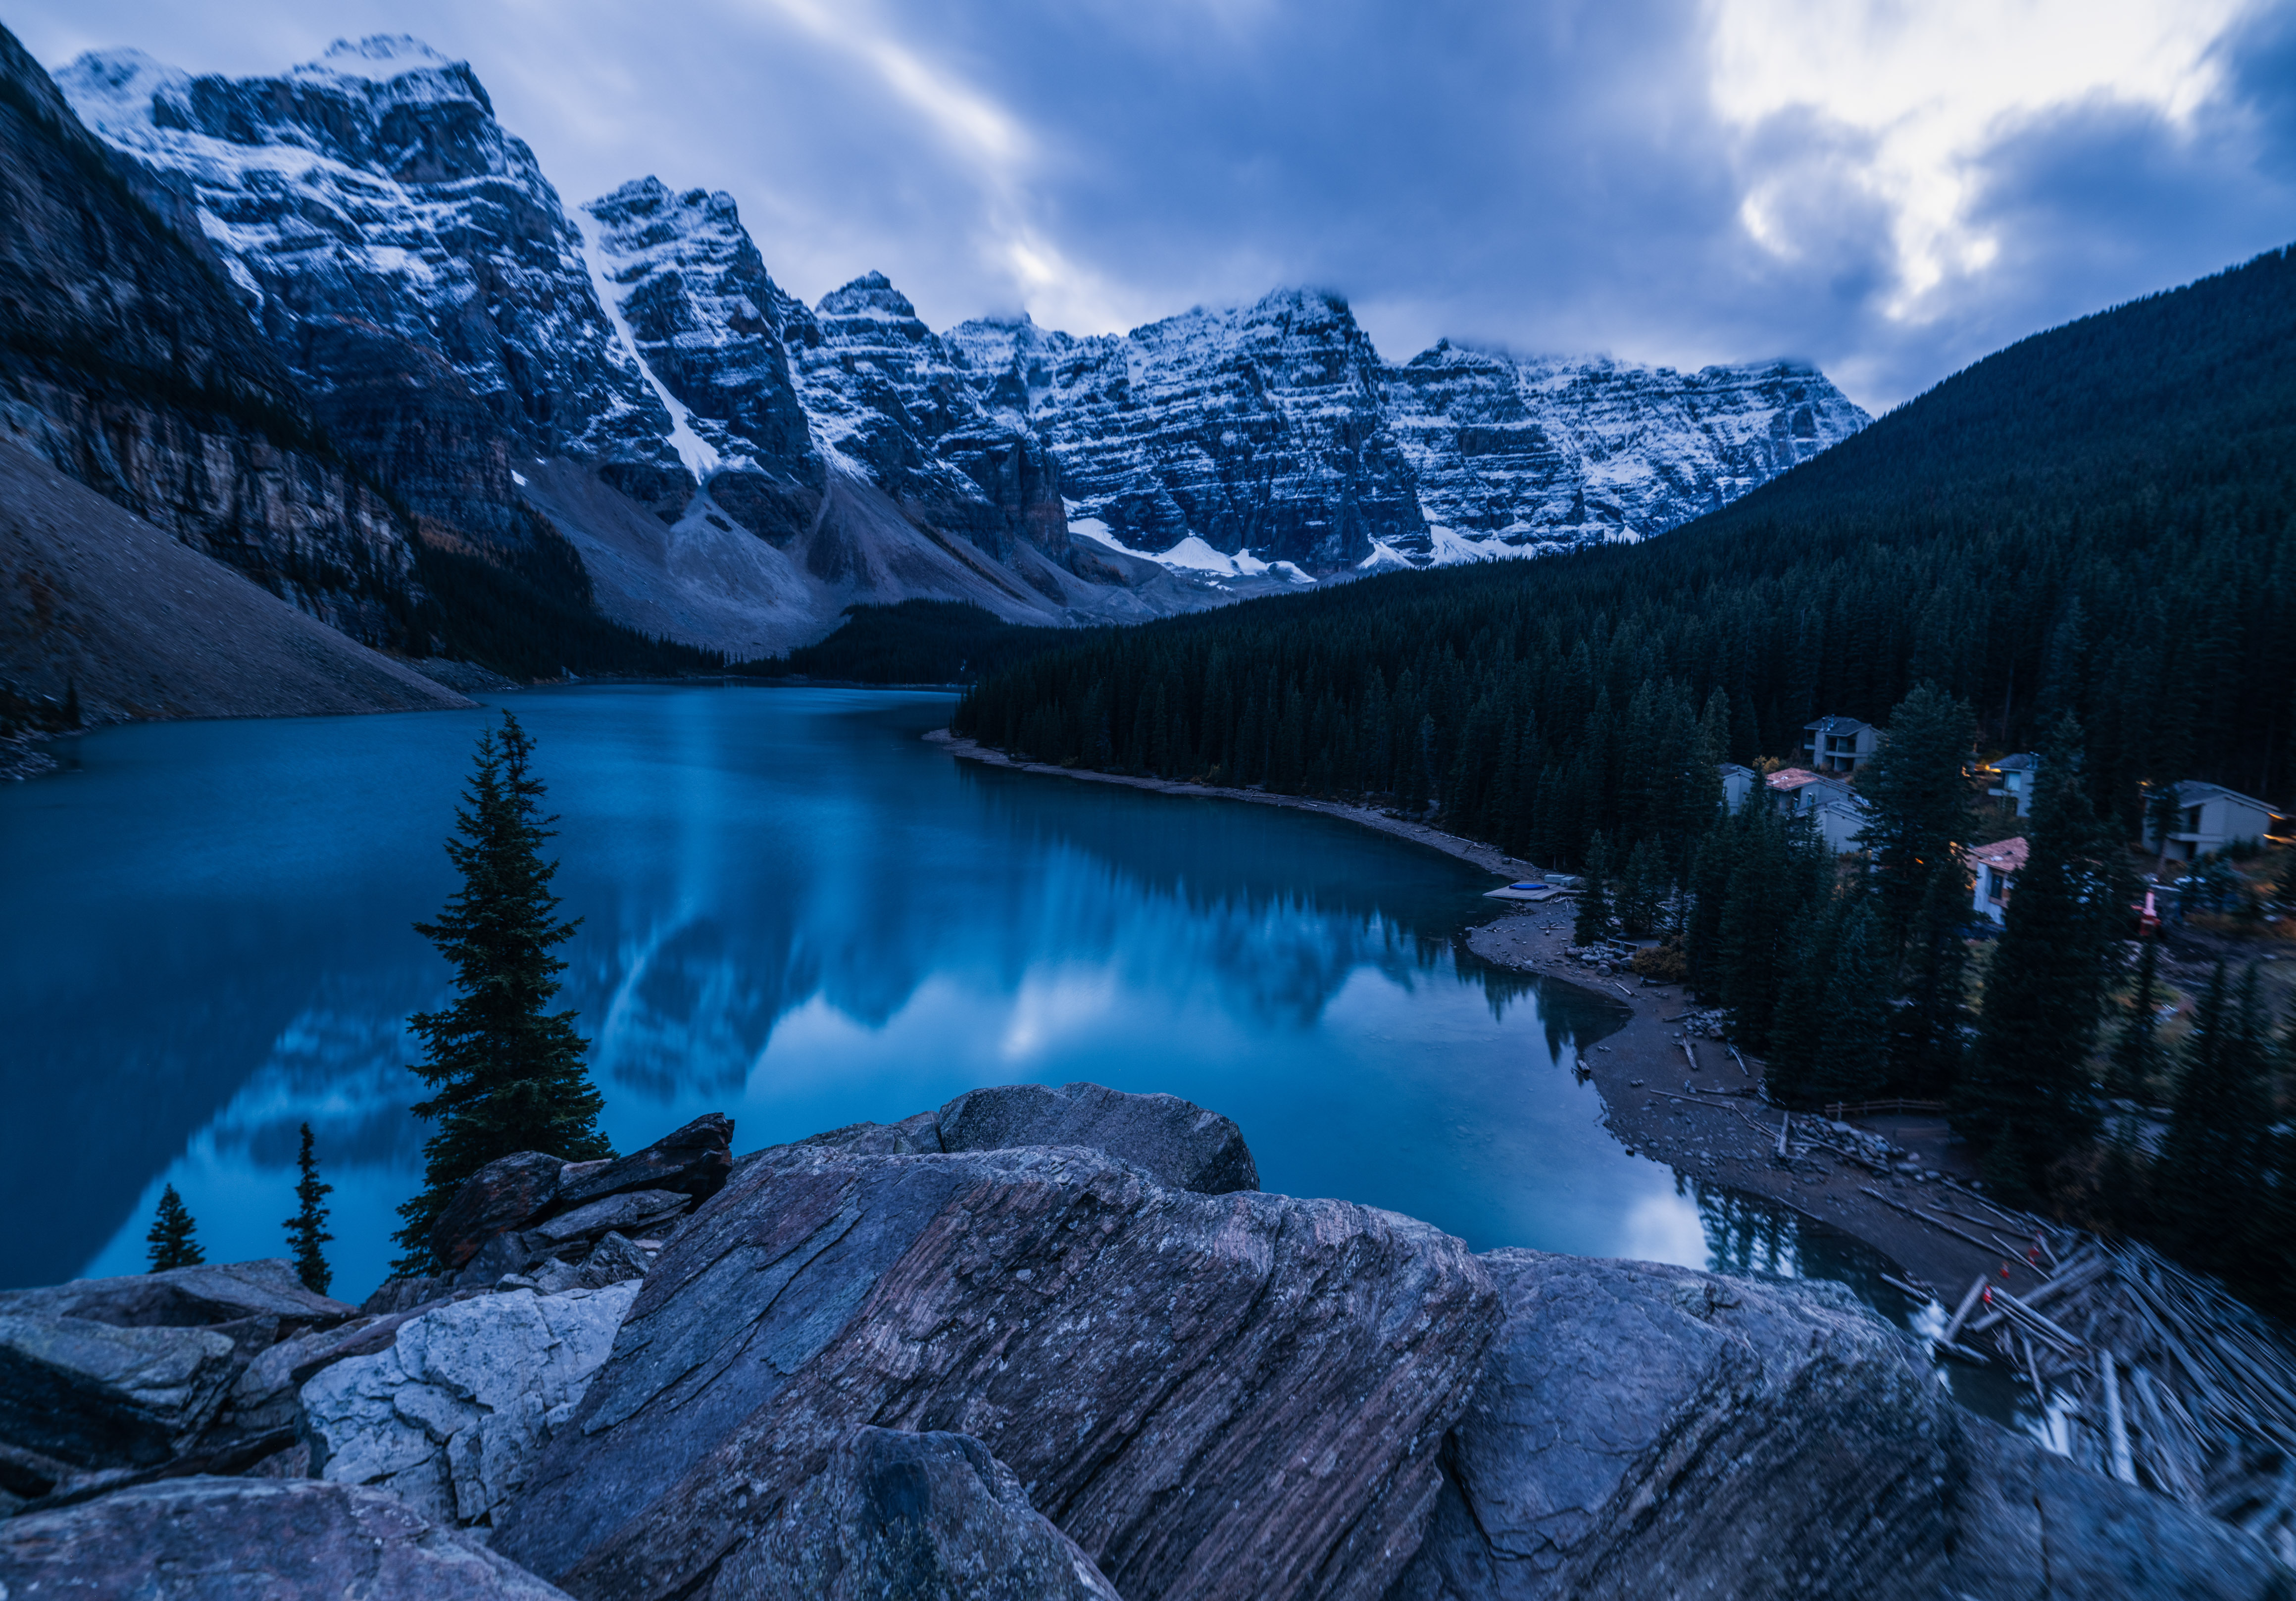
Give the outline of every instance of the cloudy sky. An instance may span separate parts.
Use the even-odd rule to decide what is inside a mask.
[[[1100,333],[1301,282],[1342,291],[1386,356],[1403,359],[1439,337],[1687,365],[1792,354],[1816,359],[1859,401],[1878,411],[2021,335],[2296,241],[2296,0],[238,0],[194,7],[151,0],[17,0],[4,19],[53,68],[86,49],[131,45],[191,71],[270,72],[317,55],[334,37],[408,31],[470,62],[570,204],[641,175],[733,192],[775,275],[808,300],[870,267],[886,271],[936,327],[987,312],[1027,309],[1043,324]]]

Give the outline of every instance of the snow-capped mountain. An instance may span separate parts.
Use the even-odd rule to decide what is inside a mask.
[[[527,145],[502,127],[472,70],[407,37],[373,37],[272,78],[193,77],[130,51],[84,55],[57,78],[85,121],[185,200],[329,432],[426,516],[510,544],[554,530],[578,551],[599,607],[631,627],[746,653],[819,637],[848,603],[919,595],[970,599],[1018,622],[1129,620],[1367,571],[1527,554],[1660,532],[1740,495],[1866,421],[1815,368],[1789,362],[1683,374],[1607,361],[1533,360],[1441,345],[1399,366],[1384,362],[1336,294],[1283,289],[1248,307],[1194,310],[1121,334],[1078,338],[1019,321],[975,320],[937,335],[883,275],[866,273],[808,307],[776,285],[729,195],[640,178],[569,215]]]
[[[1384,374],[1389,423],[1415,472],[1427,531],[1392,547],[1411,560],[1468,559],[1659,534],[1719,506],[1862,428],[1870,420],[1812,365],[1792,361],[1706,368],[1692,374],[1595,359],[1528,358],[1454,347],[1447,341]]]
[[[1422,523],[1411,466],[1385,421],[1382,362],[1341,300],[1323,292],[1287,289],[1240,309],[1195,310],[1116,336],[1078,340],[1021,323],[968,322],[952,333],[985,402],[1043,431],[1061,460],[1067,493],[1131,548],[1160,553],[1193,535],[1222,554],[1247,550],[1260,560],[1292,562],[1319,574],[1348,570],[1371,555],[1374,545],[1413,538]]]
[[[184,189],[262,327],[342,443],[364,448],[416,506],[470,531],[520,541],[511,453],[575,456],[611,468],[611,480],[649,503],[683,501],[691,486],[668,442],[669,419],[596,302],[578,234],[526,144],[503,129],[476,75],[409,37],[339,41],[321,60],[266,78],[193,77],[131,50],[84,54],[56,78],[86,124]]]
[[[1117,337],[1077,339],[1019,320],[967,322],[947,337],[964,353],[983,403],[1035,425],[1053,441],[1079,517],[1134,549],[1161,553],[1193,537],[1217,552],[1295,562],[1319,574],[1535,554],[1663,532],[1718,506],[1861,428],[1870,420],[1812,365],[1784,361],[1685,374],[1599,358],[1527,358],[1454,347],[1447,341],[1400,366],[1382,363],[1340,298],[1290,290],[1241,309],[1191,312]]]
[[[595,222],[594,259],[603,299],[692,438],[675,440],[697,478],[708,477],[717,503],[757,534],[780,545],[810,524],[820,506],[826,469],[793,380],[789,344],[819,341],[811,311],[775,285],[738,217],[732,197],[697,191],[676,196],[655,178],[633,183],[580,209]]]

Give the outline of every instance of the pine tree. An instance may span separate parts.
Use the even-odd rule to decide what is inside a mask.
[[[1732,821],[1738,838],[1719,934],[1717,983],[1722,1003],[1730,1012],[1733,1038],[1751,1051],[1770,1053],[1772,1024],[1784,1008],[1781,990],[1791,974],[1804,969],[1797,947],[1807,937],[1803,919],[1829,904],[1825,889],[1831,861],[1806,823],[1784,818],[1758,793]]]
[[[1955,1126],[1986,1154],[1988,1181],[2004,1187],[2013,1201],[2031,1200],[2045,1190],[2050,1168],[2095,1137],[2098,1124],[2087,1064],[2102,1017],[2112,970],[2111,951],[2126,915],[2127,889],[2111,862],[2112,845],[2089,804],[2082,776],[2078,729],[2062,724],[2044,760],[2025,868],[2020,872],[1987,980],[1976,1049],[1956,1104]]]
[[[1612,916],[1608,880],[1611,871],[1611,852],[1603,834],[1598,830],[1590,844],[1579,889],[1573,936],[1575,944],[1583,947],[1596,944],[1611,937]]]
[[[2155,1015],[2158,1004],[2157,942],[2149,939],[2142,942],[2128,1014],[2113,1044],[2108,1088],[2116,1095],[2144,1099],[2164,1065]]]
[[[308,1122],[301,1125],[298,1163],[299,1178],[295,1193],[299,1205],[296,1214],[285,1221],[292,1257],[300,1282],[316,1294],[325,1294],[332,1281],[332,1271],[320,1248],[334,1237],[324,1229],[329,1210],[322,1203],[334,1186],[319,1179],[311,1128]]]
[[[1832,939],[1822,1016],[1821,1047],[1807,1082],[1807,1090],[1821,1104],[1865,1101],[1882,1088],[1890,1039],[1890,961],[1872,897],[1858,895],[1844,899]]]
[[[513,716],[505,711],[501,729],[482,734],[457,827],[463,838],[445,847],[463,882],[436,921],[414,925],[455,966],[459,996],[450,1008],[411,1017],[408,1027],[426,1042],[425,1061],[410,1068],[433,1092],[411,1110],[439,1126],[425,1144],[425,1187],[400,1208],[401,1272],[429,1271],[430,1228],[463,1182],[481,1166],[517,1151],[534,1150],[575,1161],[606,1156],[611,1149],[595,1123],[603,1104],[583,1063],[587,1043],[574,1031],[572,1012],[546,1013],[565,964],[551,954],[578,925],[554,917],[560,900],[549,889],[558,866],[539,854],[556,818],[539,815],[545,784],[531,770],[532,744]]]
[[[171,1183],[164,1187],[147,1240],[151,1272],[157,1272],[202,1264],[205,1253],[194,1237],[196,1224]]]
[[[2223,1272],[2236,1266],[2249,1241],[2259,1197],[2266,1194],[2265,1170],[2268,1160],[2266,1026],[2253,965],[2247,969],[2235,992],[2220,962],[2196,1011],[2169,1123],[2156,1169],[2155,1212],[2159,1227],[2181,1258],[2208,1271]]]
[[[1962,1075],[1965,1055],[1964,1035],[1969,1018],[1966,990],[1968,950],[1962,929],[1968,908],[1965,881],[1957,871],[1934,874],[1907,939],[1902,965],[1904,1004],[1895,1009],[1890,1046],[1891,1077],[1904,1093],[1932,1100],[1948,1095]]]
[[[1874,878],[1884,938],[1893,953],[1906,943],[1937,878],[1963,879],[1960,849],[1971,841],[1976,816],[1967,764],[1974,734],[1974,713],[1931,684],[1918,685],[1892,711],[1888,737],[1872,762],[1857,775],[1857,789],[1874,810],[1862,838],[1874,860]]]
[[[1790,1107],[1808,1107],[1817,1101],[1816,1081],[1826,1045],[1826,1005],[1846,901],[1807,907],[1794,924],[1784,972],[1775,985],[1775,1011],[1768,1027],[1762,1088],[1772,1102]]]

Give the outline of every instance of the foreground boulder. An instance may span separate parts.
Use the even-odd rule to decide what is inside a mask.
[[[234,1341],[223,1334],[197,1328],[115,1326],[79,1318],[0,1314],[0,1443],[24,1454],[35,1472],[54,1463],[63,1469],[36,1492],[44,1493],[70,1474],[158,1466],[185,1449],[211,1421],[227,1396],[241,1365]]]
[[[966,1092],[933,1112],[919,1113],[895,1124],[858,1123],[802,1141],[871,1154],[952,1153],[1046,1146],[1077,1146],[1105,1152],[1143,1169],[1165,1186],[1209,1195],[1259,1188],[1257,1166],[1239,1127],[1231,1119],[1172,1095],[1125,1093],[1081,1080],[1055,1088],[1036,1084],[998,1086]]]
[[[1959,1409],[1896,1334],[1836,1285],[1732,1279],[1677,1268],[1500,1250],[1482,1258],[1505,1301],[1505,1325],[1470,1409],[1445,1447],[1446,1485],[1424,1540],[1390,1601],[1526,1601],[1546,1597],[1808,1595],[1970,1597],[1972,1601],[2153,1596],[2262,1598],[2286,1596],[2287,1577],[2255,1542],[2166,1501],[2085,1470]]]
[[[562,1177],[556,1204],[568,1209],[631,1190],[673,1191],[695,1200],[706,1199],[723,1186],[732,1169],[731,1143],[735,1124],[721,1113],[705,1114],[647,1147],[623,1158],[570,1165]]]
[[[732,1168],[733,1121],[713,1112],[627,1157],[569,1163],[538,1152],[517,1152],[489,1163],[463,1182],[432,1228],[431,1251],[460,1283],[477,1277],[488,1287],[504,1272],[525,1271],[545,1258],[580,1257],[593,1242],[612,1230],[629,1236],[640,1228],[664,1226],[722,1186]],[[402,1310],[441,1287],[434,1279],[389,1280],[364,1309],[373,1312]]]
[[[1078,1145],[1106,1152],[1144,1168],[1169,1187],[1215,1195],[1259,1188],[1256,1164],[1238,1125],[1228,1118],[1173,1096],[1126,1094],[1085,1081],[1054,1088],[1034,1084],[996,1087],[968,1092],[939,1108],[937,1122],[943,1150],[954,1152],[1042,1146]]]
[[[540,1152],[517,1152],[487,1164],[463,1184],[433,1226],[430,1238],[433,1256],[451,1268],[461,1268],[494,1236],[544,1216],[556,1199],[562,1172],[570,1163]]]
[[[614,1335],[638,1290],[635,1282],[545,1297],[522,1291],[449,1303],[402,1322],[386,1349],[335,1361],[302,1385],[301,1405],[311,1472],[330,1480],[388,1489],[434,1523],[485,1523],[520,1486],[554,1431],[562,1426],[611,1348]]]
[[[0,1313],[70,1317],[129,1327],[193,1327],[271,1318],[282,1337],[303,1329],[329,1327],[356,1315],[358,1309],[306,1289],[285,1258],[206,1265],[116,1277],[72,1281],[60,1285],[0,1292]]]
[[[13,1597],[149,1597],[152,1601],[204,1601],[208,1597],[353,1597],[372,1601],[564,1601],[562,1593],[455,1531],[430,1524],[399,1498],[380,1491],[314,1482],[192,1477],[129,1488],[80,1505],[25,1515],[0,1523],[0,1594]]]
[[[1033,1507],[1018,1479],[976,1440],[946,1432],[919,1434],[862,1426],[832,1449],[826,1466],[791,1501],[776,1523],[738,1551],[716,1580],[717,1593],[755,1601],[884,1601],[888,1597],[937,1601],[1119,1601],[1118,1594],[1079,1548]]]
[[[1411,1554],[1437,1489],[1436,1446],[1464,1405],[1498,1321],[1490,1282],[1461,1243],[1416,1221],[1350,1204],[1240,1192],[1214,1197],[1162,1187],[1129,1163],[1076,1147],[903,1156],[797,1145],[758,1154],[667,1244],[589,1393],[496,1523],[496,1548],[587,1599],[736,1596],[725,1576],[764,1559],[750,1552],[859,1424],[971,1435],[1011,1467],[1032,1500],[1128,1598],[1378,1597]]]

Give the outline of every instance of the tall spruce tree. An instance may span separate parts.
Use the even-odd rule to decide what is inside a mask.
[[[2157,941],[2148,939],[2143,941],[2134,977],[2128,1011],[2112,1044],[2108,1088],[2114,1094],[2143,1100],[2163,1072],[2166,1054],[2161,1046],[2155,1013],[2158,1006]]]
[[[1871,763],[1857,776],[1857,789],[1873,811],[1861,840],[1873,857],[1873,880],[1882,934],[1894,956],[1909,939],[1937,879],[1962,879],[1961,849],[1971,842],[1976,817],[1969,764],[1975,731],[1974,715],[1967,705],[1924,681],[1899,702],[1891,714],[1888,735]]]
[[[332,1272],[321,1248],[335,1237],[324,1228],[329,1212],[323,1201],[334,1186],[319,1179],[312,1129],[308,1122],[301,1125],[298,1161],[299,1180],[295,1192],[299,1204],[296,1214],[284,1221],[293,1260],[300,1282],[316,1294],[326,1294],[332,1281]]]
[[[1825,982],[1820,1049],[1806,1088],[1820,1104],[1864,1101],[1877,1094],[1885,1081],[1891,1030],[1890,961],[1873,897],[1860,895],[1844,897],[1833,938]]]
[[[1931,1100],[1948,1095],[1961,1076],[1966,1053],[1968,945],[1962,930],[1968,912],[1967,883],[1957,870],[1933,874],[1907,939],[1900,965],[1904,1003],[1894,1009],[1890,1059],[1892,1080],[1903,1092]]]
[[[2112,859],[2112,842],[2091,807],[2083,777],[2079,729],[2062,723],[2046,753],[2031,819],[2027,865],[2018,874],[1988,973],[1973,1058],[1955,1101],[1955,1127],[1983,1154],[1988,1180],[2008,1190],[2012,1200],[2030,1201],[2046,1191],[2050,1169],[2094,1137],[2099,1122],[2087,1066],[2113,973],[2112,947],[2127,919],[2128,886]]]
[[[1604,835],[1598,830],[1589,846],[1578,893],[1573,935],[1574,942],[1582,948],[1611,938],[1613,920],[1611,899],[1611,854]]]
[[[1768,1029],[1765,1052],[1763,1089],[1769,1099],[1779,1104],[1799,1108],[1815,1104],[1818,1096],[1816,1080],[1826,1046],[1828,995],[1847,899],[1839,899],[1830,903],[1808,906],[1795,921],[1783,970],[1775,983],[1775,1010]]]
[[[499,729],[482,733],[448,854],[463,882],[436,921],[414,925],[454,965],[458,997],[448,1009],[411,1017],[408,1027],[425,1041],[425,1060],[410,1067],[432,1093],[411,1110],[439,1126],[425,1143],[425,1187],[400,1208],[401,1272],[430,1271],[431,1227],[463,1181],[487,1163],[519,1151],[535,1150],[571,1161],[609,1156],[611,1146],[595,1124],[603,1104],[583,1063],[587,1043],[574,1031],[574,1012],[547,1012],[565,965],[551,953],[572,936],[579,922],[558,920],[559,898],[549,889],[558,864],[542,859],[541,844],[554,834],[539,805],[546,787],[531,768],[532,743],[507,710]]]
[[[2252,964],[2234,988],[2220,961],[2197,1008],[2157,1170],[2153,1207],[2158,1227],[2179,1257],[2208,1272],[2236,1272],[2252,1241],[2272,1152],[2268,1133],[2267,1023]]]
[[[1804,918],[1827,905],[1826,884],[1833,869],[1829,857],[1805,821],[1783,817],[1759,791],[1731,821],[1737,840],[1718,942],[1717,986],[1721,1002],[1730,1014],[1732,1036],[1751,1051],[1770,1052],[1772,1027],[1782,1010],[1781,990],[1790,973],[1801,970],[1797,948],[1805,938]]]
[[[149,1271],[157,1272],[204,1263],[204,1252],[195,1239],[195,1221],[171,1184],[164,1186],[147,1239]]]

